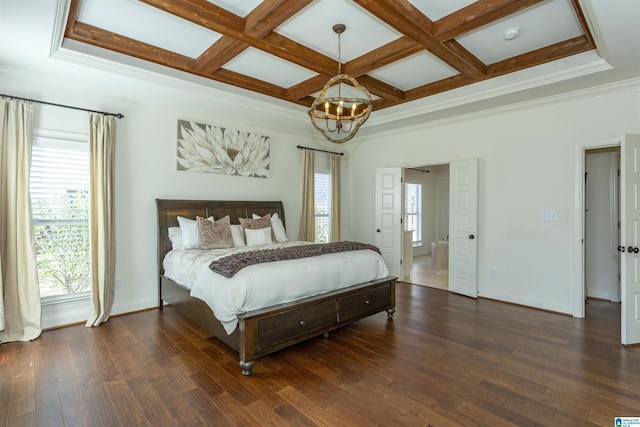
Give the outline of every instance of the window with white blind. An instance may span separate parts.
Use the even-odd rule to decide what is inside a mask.
[[[315,173],[314,177],[315,193],[314,197],[315,201],[315,242],[320,243],[329,243],[331,202],[330,177],[329,173]]]
[[[51,297],[89,292],[90,270],[89,201],[89,162],[88,143],[37,137],[33,144],[30,184],[33,223],[35,235],[37,264],[40,283],[40,296],[45,300]]]
[[[422,245],[422,232],[421,228],[422,220],[421,216],[422,204],[422,184],[414,183],[405,183],[404,190],[404,227],[405,231],[413,231],[413,245],[414,247]]]

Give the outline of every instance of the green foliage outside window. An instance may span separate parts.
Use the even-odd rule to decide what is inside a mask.
[[[65,194],[54,198],[49,197],[36,199],[32,201],[36,247],[36,253],[41,293],[42,297],[48,296],[69,294],[87,291],[89,287],[90,275],[90,247],[88,213],[88,191],[69,191]]]

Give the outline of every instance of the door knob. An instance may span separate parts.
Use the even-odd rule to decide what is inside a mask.
[[[640,252],[639,248],[638,247],[634,247],[633,250],[633,252],[637,254],[639,252]]]
[[[377,229],[376,232],[379,233],[382,231],[379,229]]]
[[[630,253],[632,253],[634,248],[632,247],[634,246],[628,246],[627,251]]]
[[[470,234],[469,237],[469,239],[473,240],[475,237],[473,234]]]
[[[624,249],[622,246],[618,246],[617,248],[618,252],[623,252],[623,248]]]

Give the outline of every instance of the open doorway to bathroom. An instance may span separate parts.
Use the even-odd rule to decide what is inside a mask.
[[[405,168],[404,197],[405,202],[403,223],[405,231],[404,244],[405,251],[412,255],[403,260],[405,281],[415,284],[448,290],[449,226],[449,164],[419,167]]]

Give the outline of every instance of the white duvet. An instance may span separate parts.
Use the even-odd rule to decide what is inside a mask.
[[[191,296],[198,298],[207,303],[228,334],[232,333],[237,325],[237,315],[249,311],[299,299],[387,276],[388,271],[380,254],[371,250],[348,251],[298,259],[257,264],[243,268],[230,279],[210,270],[208,266],[212,261],[234,253],[263,249],[307,244],[307,242],[288,241],[262,246],[207,250],[191,249],[172,250],[165,257],[163,261],[165,276],[189,289]]]

